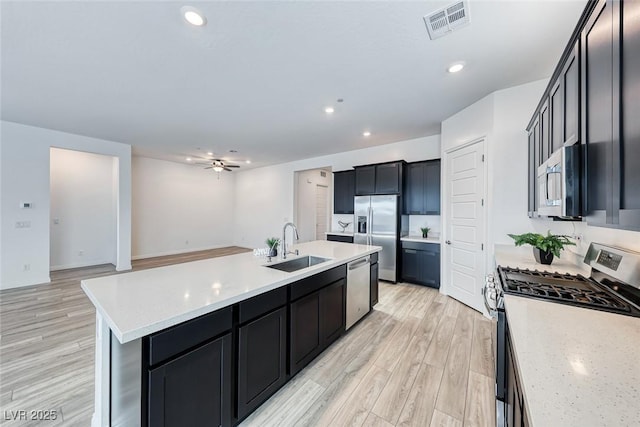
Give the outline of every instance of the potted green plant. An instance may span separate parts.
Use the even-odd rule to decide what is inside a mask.
[[[554,256],[560,258],[560,253],[567,245],[575,245],[575,243],[571,242],[566,235],[552,235],[549,230],[546,236],[535,233],[527,233],[519,235],[509,234],[509,237],[513,238],[516,246],[521,246],[527,244],[531,245],[533,248],[534,257],[538,263],[548,265],[552,263]]]
[[[268,245],[269,251],[269,257],[273,257],[277,256],[277,249],[279,245],[280,241],[277,237],[271,237],[266,239],[266,244]]]
[[[428,236],[428,234],[431,229],[432,228],[426,227],[421,227],[422,236],[423,238],[427,238]]]

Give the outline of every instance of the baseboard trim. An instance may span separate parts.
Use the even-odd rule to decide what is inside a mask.
[[[133,260],[138,260],[158,257],[162,256],[177,255],[188,253],[214,249],[218,249],[232,246],[236,246],[232,244],[226,244],[224,245],[216,245],[204,247],[196,248],[188,248],[176,250],[160,252],[148,254],[133,255],[131,258]]]
[[[62,265],[50,266],[50,271],[57,271],[62,270],[79,268],[95,266],[107,264],[111,264],[115,265],[112,259],[111,260],[93,261],[78,263],[64,264]]]
[[[0,290],[4,290],[20,288],[34,286],[46,285],[51,283],[51,280],[49,276],[47,276],[32,282],[21,283],[17,282],[9,283],[8,285],[4,283],[0,283]]]

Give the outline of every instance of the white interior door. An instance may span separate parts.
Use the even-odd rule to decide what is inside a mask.
[[[326,236],[325,234],[327,230],[328,216],[328,187],[321,185],[316,185],[316,240],[325,240]]]
[[[446,154],[446,173],[445,182],[448,187],[446,194],[446,227],[444,275],[447,285],[447,291],[450,296],[477,310],[482,312],[482,302],[481,289],[484,283],[485,271],[484,253],[485,235],[485,210],[484,206],[485,188],[485,176],[483,160],[484,141],[482,140]]]

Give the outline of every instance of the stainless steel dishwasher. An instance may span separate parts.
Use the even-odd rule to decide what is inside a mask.
[[[370,257],[368,256],[348,263],[347,275],[346,320],[346,330],[352,326],[366,314],[370,311]]]

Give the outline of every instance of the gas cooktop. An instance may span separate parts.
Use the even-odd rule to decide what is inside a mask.
[[[640,315],[635,313],[631,304],[591,279],[578,275],[544,272],[533,270],[504,267],[497,267],[504,293],[545,299],[578,306],[585,306],[596,309],[632,315]]]
[[[501,289],[496,286],[493,277],[488,277],[485,292],[485,303],[490,310],[489,300],[495,301],[497,310],[504,310],[504,303],[501,297],[502,293],[534,298],[631,316],[640,317],[640,253],[595,243],[591,243],[588,251],[584,258],[584,263],[591,266],[591,273],[589,278],[579,275],[575,275],[499,266],[497,270]]]

